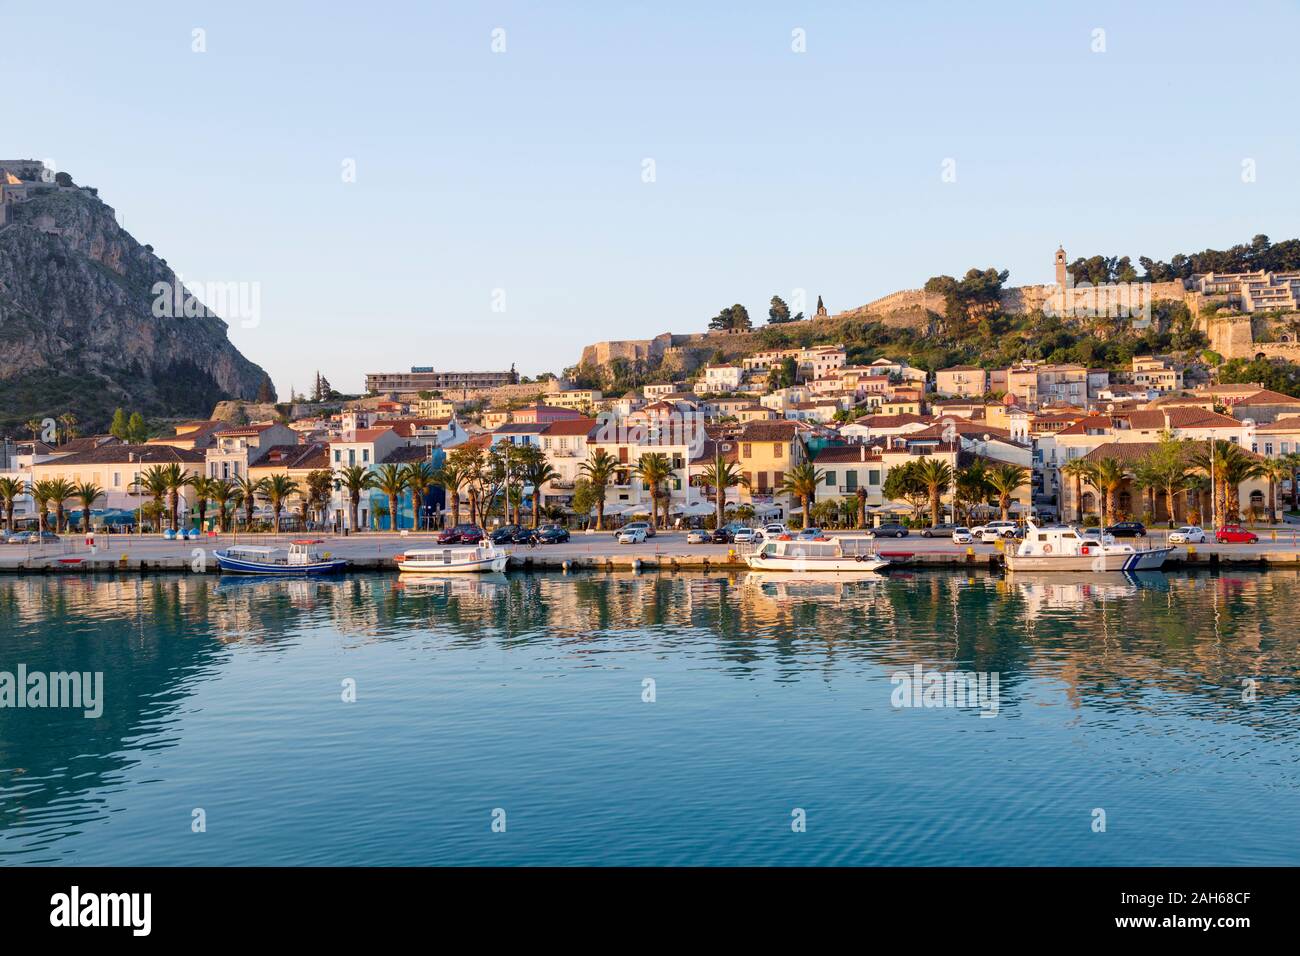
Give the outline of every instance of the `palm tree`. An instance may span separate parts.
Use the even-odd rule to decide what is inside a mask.
[[[798,499],[800,502],[806,526],[811,526],[811,507],[814,501],[818,487],[824,482],[825,476],[824,470],[816,468],[813,463],[806,461],[792,467],[784,476],[779,492]]]
[[[555,469],[545,457],[539,456],[525,463],[523,475],[525,482],[532,487],[533,512],[532,517],[532,526],[535,530],[539,526],[542,489],[545,484],[560,477],[560,473]]]
[[[43,428],[43,424],[41,420],[37,419],[32,419],[25,423],[25,429],[31,432],[33,443],[39,440],[39,436]]]
[[[982,460],[976,459],[969,465],[959,470],[954,477],[953,488],[954,520],[958,521],[957,512],[960,508],[964,517],[959,523],[969,524],[974,506],[985,503],[992,493],[989,481],[989,472]]]
[[[73,495],[82,505],[82,531],[87,534],[90,530],[90,513],[96,501],[105,497],[105,490],[91,481],[80,481],[73,487]]]
[[[358,531],[358,510],[361,496],[363,492],[372,489],[375,485],[375,477],[368,467],[360,465],[351,465],[339,472],[340,479],[348,494],[350,513],[350,527],[353,532]]]
[[[860,529],[866,527],[867,490],[865,486],[859,485],[856,492],[856,527]]]
[[[428,492],[437,482],[437,471],[429,460],[408,463],[404,469],[404,476],[407,488],[411,489],[413,500],[413,508],[414,528],[419,531],[424,499]]]
[[[1288,478],[1291,484],[1291,510],[1300,510],[1300,483],[1297,479],[1300,474],[1300,452],[1293,452],[1280,457],[1286,461],[1290,470]]]
[[[1225,489],[1225,513],[1230,521],[1241,521],[1240,488],[1242,483],[1265,476],[1262,463],[1235,443],[1229,441],[1222,476]]]
[[[1003,463],[990,471],[987,479],[989,486],[998,497],[1001,519],[1006,521],[1009,516],[1011,501],[1016,492],[1028,482],[1028,474],[1026,469],[1015,464]]]
[[[49,479],[33,482],[30,492],[34,500],[39,516],[38,528],[43,531],[49,530],[48,512],[51,493]]]
[[[743,475],[736,463],[723,461],[720,455],[716,455],[714,462],[705,467],[699,478],[699,484],[715,495],[716,521],[719,528],[725,523],[725,505],[726,493],[729,488],[739,486],[747,488],[751,486],[750,479]]]
[[[274,533],[278,534],[280,530],[280,517],[287,499],[300,492],[300,487],[296,481],[292,479],[286,474],[274,474],[262,479],[263,486],[262,492],[272,508]]]
[[[56,523],[56,531],[62,533],[65,529],[65,502],[73,497],[75,489],[72,483],[66,479],[58,478],[51,481],[48,486],[49,500],[55,505]]]
[[[191,483],[194,493],[194,500],[193,505],[198,514],[198,527],[201,532],[204,528],[206,521],[206,513],[212,490],[211,484],[213,480],[201,475],[193,477]]]
[[[1207,475],[1213,474],[1215,486],[1212,490],[1219,522],[1228,523],[1239,519],[1239,505],[1240,483],[1261,476],[1262,472],[1259,462],[1233,441],[1215,439],[1202,445],[1191,455],[1191,463]]]
[[[218,508],[218,528],[223,533],[228,530],[228,505],[237,505],[241,497],[238,486],[228,478],[211,478],[207,480],[207,494]]]
[[[1277,514],[1278,490],[1282,481],[1287,480],[1291,477],[1291,464],[1284,458],[1275,458],[1266,460],[1260,464],[1261,476],[1268,479],[1268,497],[1267,501],[1269,521],[1270,525],[1277,522]]]
[[[391,518],[391,530],[397,531],[399,515],[399,499],[407,487],[406,475],[402,466],[392,463],[380,465],[375,475],[375,488],[388,498],[388,512]]]
[[[638,460],[635,470],[637,477],[644,483],[652,498],[652,523],[660,527],[666,527],[668,510],[666,501],[663,506],[664,520],[663,525],[659,524],[660,501],[666,497],[665,485],[674,476],[670,459],[666,454],[656,452],[642,455]]]
[[[192,487],[196,476],[186,473],[180,464],[175,462],[162,466],[167,491],[170,513],[170,526],[173,531],[178,529],[180,491],[184,488]]]
[[[168,478],[164,468],[160,465],[154,465],[139,474],[134,483],[138,493],[148,494],[152,500],[154,507],[153,511],[155,515],[161,515],[163,508],[162,502],[163,498],[168,492]]]
[[[266,478],[254,480],[247,475],[234,478],[237,496],[244,508],[245,516],[245,530],[251,530],[253,521],[253,514],[256,507],[258,496],[264,491]]]
[[[60,416],[58,422],[64,426],[64,442],[67,443],[76,437],[76,426],[78,421],[75,415],[70,412],[67,412]]]
[[[1084,520],[1083,499],[1083,486],[1085,482],[1091,484],[1091,477],[1092,463],[1082,458],[1077,458],[1069,461],[1060,468],[1061,474],[1074,480],[1074,495],[1076,503],[1077,521],[1081,526]]]
[[[927,490],[930,506],[931,526],[941,524],[942,495],[947,492],[953,481],[953,470],[949,464],[937,458],[925,458],[920,461],[917,471],[917,477]]]
[[[1154,520],[1156,492],[1160,489],[1162,478],[1157,464],[1148,455],[1136,462],[1132,470],[1132,479],[1134,487],[1142,492],[1143,500],[1143,511],[1149,513],[1152,521]]]
[[[579,465],[579,472],[587,480],[595,495],[597,514],[596,530],[603,530],[603,518],[607,488],[614,476],[618,466],[616,459],[603,448],[597,448],[591,453],[586,461]]]
[[[5,517],[5,526],[8,530],[13,531],[13,515],[16,499],[27,493],[26,484],[23,480],[11,477],[0,477],[0,500],[3,504]]]
[[[469,481],[468,471],[460,465],[448,459],[436,473],[437,483],[443,487],[446,495],[447,505],[451,512],[451,526],[454,527],[459,524],[461,497],[461,490]]]
[[[1088,476],[1088,482],[1098,491],[1102,506],[1101,523],[1103,529],[1116,511],[1118,490],[1127,476],[1127,472],[1119,460],[1112,458],[1105,458],[1095,462]]]

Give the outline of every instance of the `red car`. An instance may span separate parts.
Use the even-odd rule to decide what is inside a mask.
[[[462,524],[443,531],[437,538],[437,544],[478,544],[484,536],[483,530],[472,524]]]
[[[1256,543],[1260,540],[1257,535],[1239,525],[1228,525],[1218,528],[1215,534],[1215,540],[1219,543],[1244,543],[1251,544]]]

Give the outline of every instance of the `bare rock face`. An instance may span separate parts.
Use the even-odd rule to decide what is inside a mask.
[[[29,419],[75,414],[81,431],[104,428],[117,405],[149,417],[202,416],[220,399],[255,399],[267,375],[228,342],[226,321],[210,313],[187,318],[182,309],[158,316],[159,282],[173,289],[179,280],[169,267],[118,225],[111,209],[87,189],[51,187],[10,208],[10,224],[0,230],[0,432],[15,432]]]

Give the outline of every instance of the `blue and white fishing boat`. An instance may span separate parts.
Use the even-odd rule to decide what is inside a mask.
[[[332,558],[329,552],[321,552],[315,547],[323,542],[319,540],[295,540],[290,543],[288,550],[258,546],[236,545],[213,552],[223,572],[265,575],[329,574],[344,570],[348,564],[347,559]]]

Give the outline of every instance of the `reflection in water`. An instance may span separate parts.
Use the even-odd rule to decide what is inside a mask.
[[[1294,862],[1300,718],[1295,696],[1300,640],[1292,620],[1300,579],[1286,572],[1232,575],[1097,575],[723,576],[363,576],[332,579],[9,577],[0,579],[0,671],[103,671],[107,699],[102,719],[84,719],[81,711],[0,709],[0,859],[10,862],[119,863],[1034,863]],[[1000,674],[1001,716],[892,710],[888,675],[917,666]],[[520,823],[511,842],[486,843],[474,816],[511,797]],[[808,802],[835,828],[782,843],[780,815]],[[1098,805],[1122,823],[1100,843],[1074,817]],[[190,834],[190,808],[207,809],[211,831]],[[356,680],[358,703],[340,703],[341,679]],[[653,707],[640,699],[647,674],[658,683]],[[1178,841],[1199,825],[1210,835],[1192,844]]]

